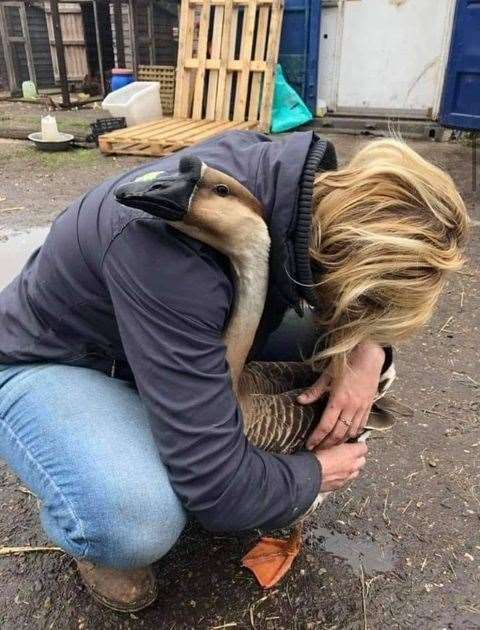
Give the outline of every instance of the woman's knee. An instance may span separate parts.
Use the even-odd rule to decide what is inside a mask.
[[[144,489],[140,492],[132,492],[125,494],[120,502],[110,507],[105,519],[96,524],[97,533],[86,552],[90,560],[108,566],[125,569],[146,566],[163,557],[173,546],[183,530],[186,520],[185,513],[178,499],[169,486],[161,489],[150,488]]]
[[[59,523],[52,525],[48,515],[43,519],[45,528],[52,538],[74,556],[105,566],[121,569],[126,569],[146,566],[160,559],[172,548],[180,535],[186,523],[185,512],[179,500],[169,485],[154,487],[147,487],[136,484],[125,484],[115,492],[106,492],[102,499],[97,494],[94,505],[80,506],[77,513],[82,515],[80,527],[64,529],[61,533],[54,532]]]

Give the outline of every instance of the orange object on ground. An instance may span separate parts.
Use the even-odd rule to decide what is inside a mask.
[[[264,588],[270,588],[276,585],[281,579],[290,569],[294,560],[300,553],[302,532],[303,528],[301,523],[294,531],[288,540],[282,540],[265,537],[249,552],[242,558],[242,565],[252,571],[259,583]]]

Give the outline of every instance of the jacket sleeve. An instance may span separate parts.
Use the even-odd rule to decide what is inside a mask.
[[[250,445],[244,436],[241,414],[232,391],[223,342],[223,329],[229,313],[232,289],[225,263],[217,253],[196,241],[192,241],[155,219],[143,219],[130,222],[110,245],[104,257],[103,273],[111,298],[122,342],[140,394],[152,418],[152,425],[160,456],[167,467],[172,485],[185,507],[208,529],[215,531],[231,531],[260,527],[273,528],[287,525],[308,510],[319,492],[321,481],[320,466],[315,457],[307,452],[286,456],[268,454]]]

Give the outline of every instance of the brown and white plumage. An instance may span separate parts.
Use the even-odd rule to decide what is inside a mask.
[[[218,249],[230,259],[235,277],[236,293],[233,313],[224,336],[226,351],[234,388],[243,414],[245,434],[253,444],[268,451],[280,453],[291,453],[300,449],[326,404],[326,397],[311,406],[303,406],[296,402],[297,393],[313,383],[317,376],[306,363],[251,363],[245,367],[245,363],[256,333],[263,311],[268,284],[270,240],[260,204],[242,185],[224,173],[203,165],[202,176],[184,220],[171,222],[173,227]],[[372,411],[371,424],[373,428],[385,428],[392,425],[391,415],[377,408]],[[218,197],[211,191],[221,184],[227,186],[231,194],[226,198]]]
[[[314,383],[318,376],[307,363],[293,362],[273,362],[269,363],[251,362],[246,367],[240,379],[239,398],[244,417],[245,433],[251,442],[262,449],[279,453],[292,453],[302,448],[307,438],[323,412],[328,401],[328,393],[311,406],[300,405],[297,401],[298,394]],[[373,406],[366,428],[373,430],[386,430],[392,426],[396,415],[407,416],[411,413],[409,409],[391,397],[384,397],[377,400]]]

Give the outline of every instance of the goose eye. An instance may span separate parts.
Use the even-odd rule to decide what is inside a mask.
[[[230,194],[230,190],[228,186],[224,184],[219,184],[214,187],[214,192],[218,195],[222,197],[226,197]]]

